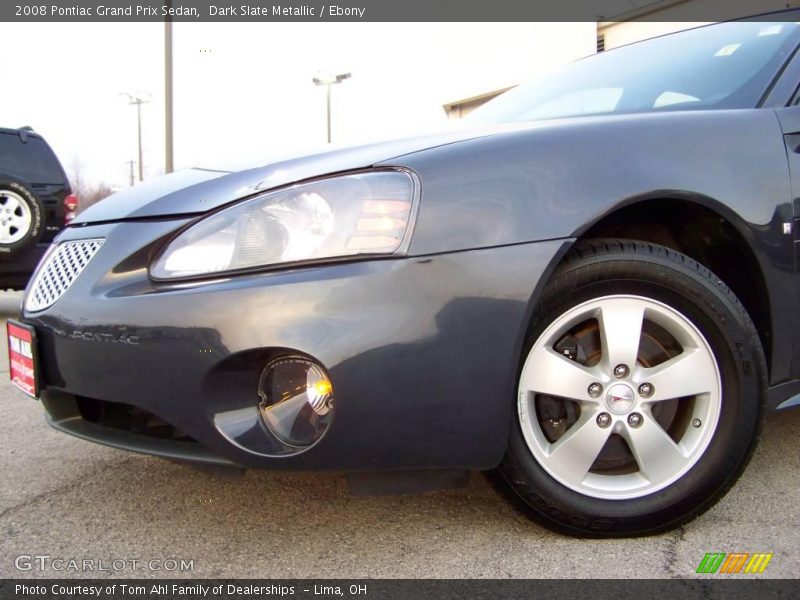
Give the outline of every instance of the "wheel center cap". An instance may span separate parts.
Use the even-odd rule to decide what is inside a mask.
[[[608,389],[606,396],[606,404],[610,412],[617,414],[625,414],[633,408],[635,401],[634,391],[627,385],[619,383],[612,386]]]

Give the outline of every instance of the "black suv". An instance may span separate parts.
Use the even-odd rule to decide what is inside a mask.
[[[78,202],[72,194],[65,172],[56,156],[43,137],[28,127],[16,129],[0,128],[0,289],[23,289],[37,264],[57,233],[74,217]]]

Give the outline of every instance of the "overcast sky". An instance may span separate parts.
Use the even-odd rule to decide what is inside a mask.
[[[311,83],[316,71],[352,72],[352,78],[333,88],[333,143],[348,144],[383,137],[396,137],[447,126],[442,104],[517,83],[594,52],[595,23],[485,23],[393,24],[381,23],[175,23],[174,28],[175,135],[175,167],[203,166],[228,168],[268,163],[271,158],[316,149],[325,144],[325,92]],[[146,92],[153,100],[143,107],[145,177],[155,176],[164,169],[164,118],[163,23],[7,24],[0,26],[4,49],[0,57],[0,74],[5,90],[0,99],[0,126],[14,127],[30,125],[46,137],[71,175],[77,167],[85,180],[127,186],[130,160],[136,158],[136,111],[119,92]]]

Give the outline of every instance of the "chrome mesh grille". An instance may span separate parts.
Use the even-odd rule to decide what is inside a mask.
[[[103,244],[103,239],[84,240],[64,242],[57,245],[39,268],[34,281],[30,288],[25,301],[25,309],[32,312],[42,310],[50,306],[59,299],[81,273],[92,258]]]

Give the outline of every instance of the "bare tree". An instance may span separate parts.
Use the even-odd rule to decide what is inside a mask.
[[[82,175],[82,163],[79,156],[76,156],[71,167],[72,175],[70,181],[72,192],[78,199],[78,212],[79,212],[100,201],[113,193],[113,189],[109,185],[104,182],[92,183],[85,180]]]
[[[103,182],[84,185],[82,190],[74,195],[78,196],[79,205],[78,212],[79,212],[100,201],[111,195],[114,191],[109,185]]]

